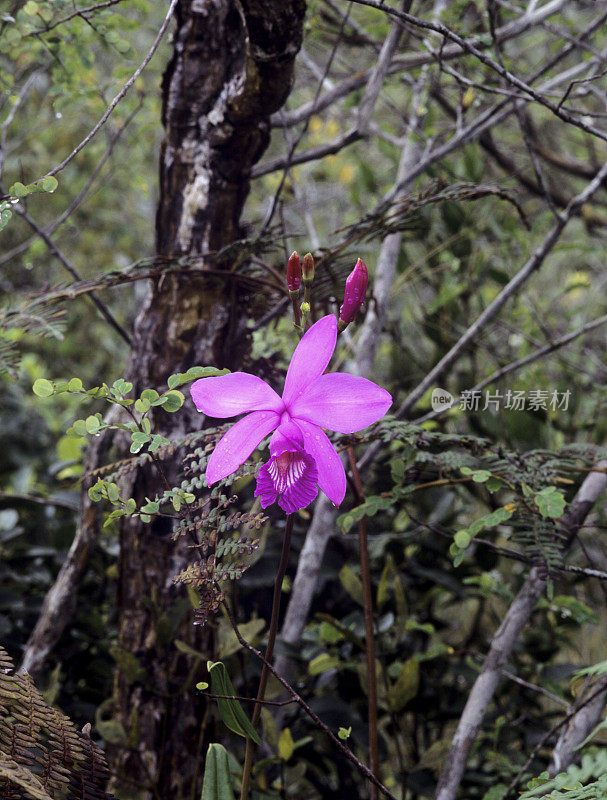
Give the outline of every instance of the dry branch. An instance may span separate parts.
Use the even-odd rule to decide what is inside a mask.
[[[462,779],[469,754],[476,738],[488,707],[495,693],[501,673],[517,642],[521,632],[529,620],[546,586],[547,576],[544,566],[535,566],[532,570],[510,607],[493,638],[481,672],[473,686],[458,724],[449,753],[443,765],[434,800],[454,800]],[[562,519],[562,529],[567,537],[567,546],[571,544],[590,511],[607,485],[607,461],[602,461],[596,466],[604,471],[591,472],[585,479]]]

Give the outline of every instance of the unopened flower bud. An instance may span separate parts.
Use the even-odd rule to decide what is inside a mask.
[[[348,277],[345,285],[344,302],[340,309],[339,327],[342,331],[354,318],[361,306],[365,298],[368,284],[368,274],[366,266],[359,257],[353,270]]]
[[[307,253],[303,258],[302,269],[302,274],[304,285],[309,285],[313,282],[315,275],[315,269],[314,260],[311,253]]]
[[[301,305],[301,312],[304,316],[309,314],[310,312],[310,304],[307,302],[303,302]]]
[[[289,291],[296,293],[299,291],[301,280],[302,272],[300,260],[298,253],[294,251],[288,260],[287,269],[287,283]]]

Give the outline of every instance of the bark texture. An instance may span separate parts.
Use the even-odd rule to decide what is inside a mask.
[[[163,122],[166,134],[160,161],[160,197],[156,222],[157,255],[170,261],[199,256],[201,269],[213,253],[237,239],[242,233],[240,218],[249,187],[248,174],[269,143],[270,115],[280,107],[290,92],[295,56],[300,46],[305,8],[304,0],[184,0],[177,5],[173,56],[163,80]],[[209,649],[208,632],[192,627],[190,607],[184,592],[173,585],[172,578],[192,557],[192,551],[172,541],[170,525],[163,519],[149,526],[130,518],[122,527],[119,586],[119,635],[113,716],[124,726],[128,745],[114,748],[112,759],[116,776],[112,788],[122,798],[181,800],[199,797],[205,748],[205,708],[193,687],[202,674],[190,671],[194,662],[175,647],[175,639],[183,640],[206,656]],[[137,392],[146,387],[163,387],[168,375],[197,364],[239,368],[247,351],[244,306],[248,299],[236,282],[216,277],[184,275],[177,270],[154,281],[136,320],[129,374]],[[173,439],[200,425],[200,415],[186,406],[178,415],[157,415],[156,428]],[[163,490],[158,474],[150,470],[136,475],[125,489],[138,500]],[[179,472],[179,457],[164,465],[172,486]],[[212,266],[229,269],[229,263]]]

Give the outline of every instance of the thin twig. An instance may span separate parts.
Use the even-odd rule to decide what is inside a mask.
[[[224,601],[225,608],[236,636],[241,645],[259,658],[267,668],[287,691],[293,699],[313,721],[329,738],[349,761],[390,800],[398,800],[375,776],[368,767],[355,756],[353,752],[336,737],[331,730],[310,707],[296,691],[281,675],[270,662],[266,660],[261,652],[244,639],[237,626],[236,621],[228,603]]]
[[[531,98],[549,110],[560,119],[593,135],[602,140],[607,140],[607,133],[589,124],[582,119],[578,119],[548,99],[501,65],[469,41],[461,37],[441,23],[422,19],[412,15],[384,5],[378,0],[352,0],[358,4],[377,9],[402,21],[423,29],[435,32],[457,44],[466,52],[474,56],[483,64],[496,72],[510,84],[516,86]],[[438,52],[434,57],[439,58]]]
[[[265,654],[257,696],[257,701],[252,713],[252,723],[255,727],[259,721],[265,694],[269,673],[268,664],[272,661],[278,626],[283,580],[287,569],[294,519],[294,514],[287,514],[281,557],[275,581],[271,617]],[[241,800],[247,800],[249,791],[253,759],[254,743],[252,739],[247,738],[242,780]],[[240,632],[236,631],[237,637]]]
[[[488,707],[497,688],[501,671],[509,658],[523,629],[529,620],[545,588],[547,578],[545,568],[536,566],[530,572],[525,582],[510,606],[499,628],[494,635],[482,669],[471,690],[461,716],[448,754],[443,764],[434,800],[454,800],[463,777],[469,753],[476,739]],[[607,485],[607,473],[596,471],[588,474],[561,520],[561,525],[567,537],[566,548],[570,546],[589,512]],[[607,460],[597,464],[601,469],[607,466]]]
[[[83,17],[87,14],[98,10],[112,6],[124,1],[125,0],[104,0],[104,2],[76,10],[65,17],[60,19],[53,23],[48,24],[43,28],[37,29],[25,34],[23,38],[31,36],[39,36],[46,33],[78,16]]]
[[[470,392],[480,391],[487,386],[500,380],[507,375],[537,360],[543,356],[567,345],[581,336],[607,323],[607,314],[597,319],[590,321],[576,330],[534,351],[528,355],[509,364],[497,370],[471,388]],[[462,395],[452,403],[442,408],[424,415],[414,420],[414,424],[420,424],[440,416],[463,400]]]
[[[606,687],[602,681],[601,685],[594,690],[581,704],[571,711],[540,738],[527,760],[510,784],[501,796],[500,800],[505,800],[514,790],[540,750],[553,735],[571,721],[579,711],[595,700],[600,695],[605,693]]]
[[[49,251],[76,280],[83,281],[81,276],[54,243],[46,231],[42,228],[31,218],[27,212],[18,205],[15,208],[16,213],[22,217],[27,223],[45,243]],[[129,334],[125,330],[117,321],[113,315],[101,300],[91,291],[88,296],[109,324],[124,340],[130,347],[131,341]]]
[[[178,0],[172,0],[164,20],[150,49],[139,66],[123,86],[119,93],[115,96],[98,122],[94,127],[87,135],[71,152],[63,161],[43,176],[40,180],[46,177],[53,176],[57,174],[69,164],[93,138],[103,126],[116,107],[126,94],[150,61],[158,48],[163,37],[169,25]]]
[[[377,688],[375,660],[375,649],[372,589],[368,547],[366,517],[363,516],[358,524],[359,536],[359,553],[361,568],[361,575],[363,590],[363,601],[365,632],[365,647],[367,676],[368,704],[369,758],[371,771],[379,778],[378,724],[377,707]],[[356,505],[364,503],[364,495],[360,475],[357,469],[354,450],[351,445],[348,449],[348,457],[352,473],[356,496]],[[377,800],[377,787],[371,786],[371,800]]]

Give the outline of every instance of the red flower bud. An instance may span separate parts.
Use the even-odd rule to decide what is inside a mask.
[[[302,272],[304,284],[310,285],[313,282],[315,274],[315,267],[314,260],[311,253],[307,253],[303,259],[302,268]]]
[[[366,266],[359,257],[353,270],[347,278],[345,286],[344,302],[340,309],[340,319],[344,327],[352,321],[360,308],[365,298],[368,284],[368,274]]]
[[[290,292],[298,292],[300,287],[302,273],[300,259],[298,254],[295,250],[288,260],[287,269],[287,284]]]

